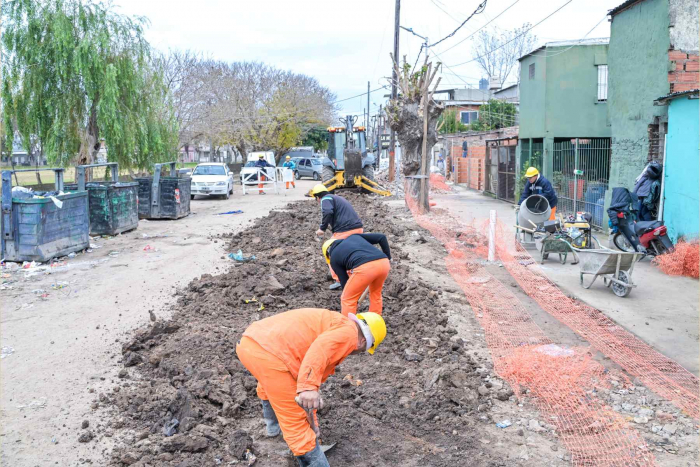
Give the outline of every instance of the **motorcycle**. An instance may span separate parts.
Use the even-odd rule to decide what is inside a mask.
[[[667,234],[667,228],[662,221],[635,221],[635,212],[629,209],[633,199],[627,188],[617,187],[613,189],[611,206],[608,210],[614,245],[622,251],[641,252],[653,256],[657,256],[673,250],[673,245]]]
[[[667,234],[667,228],[662,221],[640,221],[636,222],[632,221],[629,225],[640,246],[644,248],[647,254],[653,256],[657,256],[668,252],[673,251],[673,244],[670,240]],[[619,229],[613,235],[613,243],[620,250],[625,251],[634,252],[635,250],[627,236]],[[623,212],[618,214],[618,216],[624,216]]]

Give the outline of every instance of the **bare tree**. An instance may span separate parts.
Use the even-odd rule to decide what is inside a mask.
[[[475,40],[473,55],[475,60],[486,74],[491,78],[497,78],[504,84],[509,77],[519,58],[533,49],[537,39],[530,31],[532,27],[530,23],[525,23],[522,27],[511,30],[499,32],[495,29],[481,31]]]

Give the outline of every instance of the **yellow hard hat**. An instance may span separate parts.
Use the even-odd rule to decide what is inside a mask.
[[[385,322],[381,315],[371,312],[356,314],[357,319],[363,321],[368,326],[373,337],[373,345],[366,351],[370,354],[374,354],[377,347],[384,339],[386,337],[387,331]]]
[[[328,193],[328,189],[322,184],[317,184],[312,188],[311,193],[312,196],[316,196],[322,193]]]
[[[284,158],[287,160],[291,159],[291,156],[288,155]]]
[[[525,175],[525,177],[529,178],[535,176],[539,174],[539,170],[537,168],[533,167],[529,167],[526,172]]]
[[[330,248],[331,244],[337,240],[338,239],[331,239],[327,240],[322,246],[322,251],[324,258],[329,265],[330,263],[330,257],[328,251],[329,247]]]
[[[264,154],[260,154],[258,155],[259,159],[261,159],[265,157]]]

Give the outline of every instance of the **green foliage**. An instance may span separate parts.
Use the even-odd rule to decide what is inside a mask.
[[[474,131],[487,131],[515,125],[517,109],[514,104],[495,99],[491,99],[479,108],[479,117],[477,121],[470,125],[470,129]]]
[[[174,158],[177,150],[177,126],[160,70],[150,61],[150,47],[143,37],[144,19],[115,14],[110,4],[95,4],[87,0],[16,0],[4,4],[2,16],[6,28],[1,39],[4,51],[2,95],[5,105],[3,115],[4,124],[8,131],[8,146],[12,146],[13,132],[9,129],[16,128],[26,146],[32,134],[37,137],[51,164],[64,166],[76,161],[92,163],[101,139],[105,139],[109,160],[119,163],[121,167],[145,169],[156,162]]]
[[[326,127],[320,126],[315,126],[309,130],[305,137],[302,141],[301,146],[312,146],[316,152],[321,152],[327,150],[328,146],[328,132]]]
[[[447,110],[438,118],[438,127],[440,128],[439,133],[442,134],[451,134],[455,133],[468,131],[470,129],[468,125],[463,124],[459,119],[456,111],[452,110]]]

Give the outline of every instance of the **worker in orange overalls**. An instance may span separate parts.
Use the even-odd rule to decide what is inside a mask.
[[[320,386],[334,372],[336,367],[349,355],[366,351],[373,354],[386,335],[386,326],[382,317],[373,313],[343,316],[331,310],[306,308],[288,311],[255,322],[247,328],[236,348],[237,357],[258,381],[257,394],[262,401],[263,413],[268,436],[276,436],[280,431],[300,466],[324,467],[329,465],[325,455],[318,442],[319,433],[311,427],[307,411],[314,417],[314,410],[321,407]]]
[[[292,179],[290,183],[290,181],[286,181],[286,189],[289,189],[289,185],[291,182],[292,187],[296,189],[295,182],[295,173],[297,166],[296,167],[296,162],[291,159],[291,156],[287,155],[285,158],[285,162],[283,163],[283,167],[291,170],[292,172]]]
[[[266,161],[263,154],[259,154],[258,158],[259,158],[254,167],[264,169],[267,167],[273,167],[275,166]],[[267,177],[263,174],[266,172],[262,170],[258,173],[259,178],[258,182],[259,194],[264,195],[265,193],[263,190],[264,185],[260,182],[266,181]]]
[[[338,276],[343,289],[341,297],[341,314],[346,315],[356,313],[359,298],[368,287],[370,302],[369,311],[381,315],[383,306],[382,293],[384,283],[390,270],[390,263],[391,255],[388,241],[385,235],[376,233],[367,233],[365,234],[354,234],[342,240],[330,239],[323,244],[322,251],[325,259]],[[381,251],[374,247],[377,243],[381,247]]]
[[[312,188],[311,193],[321,206],[322,216],[322,220],[319,229],[315,232],[319,236],[323,236],[327,228],[330,227],[333,234],[331,239],[344,239],[351,235],[364,232],[362,221],[352,206],[345,198],[335,195],[330,194],[327,189],[323,184],[317,184]],[[339,289],[341,285],[337,276],[333,269],[329,265],[330,272],[335,282],[329,288],[332,290]]]

